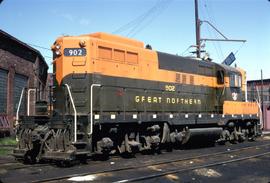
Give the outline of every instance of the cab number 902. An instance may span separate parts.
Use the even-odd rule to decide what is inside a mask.
[[[64,51],[64,55],[67,56],[85,56],[86,54],[86,49],[84,48],[65,48]]]
[[[174,85],[165,85],[165,91],[175,91],[176,90]]]

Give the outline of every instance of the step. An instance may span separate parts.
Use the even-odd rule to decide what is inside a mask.
[[[82,140],[83,141],[87,134],[83,132],[77,132],[77,139],[78,141]]]
[[[73,142],[73,145],[87,145],[88,143],[84,141],[76,141],[78,142]]]
[[[83,155],[90,154],[90,152],[88,151],[76,151],[76,155]]]
[[[87,147],[88,143],[84,141],[78,141],[72,144],[77,148],[77,150],[81,149],[85,149]]]

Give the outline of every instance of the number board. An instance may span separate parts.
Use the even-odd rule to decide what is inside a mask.
[[[86,54],[86,49],[84,48],[65,48],[64,51],[64,55],[67,56],[85,56]]]

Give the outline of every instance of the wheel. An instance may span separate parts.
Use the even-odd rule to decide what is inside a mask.
[[[29,151],[25,154],[23,162],[26,164],[35,164],[36,162],[36,154],[35,156],[32,150],[31,150]]]

